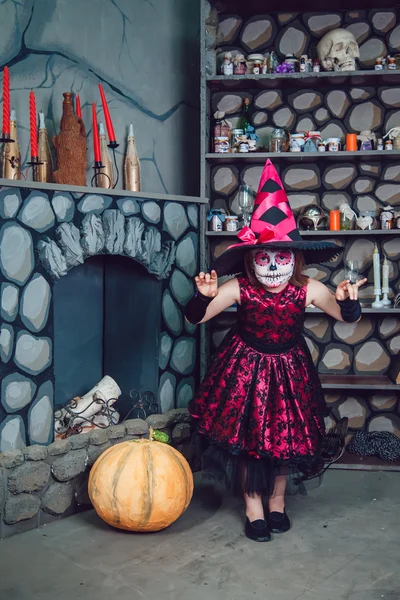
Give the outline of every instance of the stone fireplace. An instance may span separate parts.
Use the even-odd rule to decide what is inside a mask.
[[[107,373],[118,382],[122,392],[117,409],[123,418],[133,409],[131,390],[154,392],[160,414],[187,405],[197,381],[196,355],[198,336],[196,327],[184,322],[183,309],[193,292],[193,277],[199,269],[198,228],[201,199],[189,197],[97,190],[3,180],[3,186],[0,190],[0,268],[1,298],[0,351],[1,363],[0,450],[21,449],[32,444],[48,445],[53,439],[54,407],[85,393]]]

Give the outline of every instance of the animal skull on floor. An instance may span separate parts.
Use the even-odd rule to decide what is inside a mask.
[[[349,31],[345,29],[336,29],[327,33],[320,41],[317,47],[318,56],[321,63],[325,70],[330,71],[356,71],[356,59],[360,57],[359,47],[353,34]]]

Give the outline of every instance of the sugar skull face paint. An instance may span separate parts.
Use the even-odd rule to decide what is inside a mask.
[[[253,253],[253,264],[255,277],[263,285],[270,288],[277,288],[283,285],[289,281],[293,274],[295,262],[295,257],[293,252],[289,250],[274,251],[268,250],[260,250]]]

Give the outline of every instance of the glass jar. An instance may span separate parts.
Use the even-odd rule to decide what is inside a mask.
[[[356,221],[356,228],[360,230],[374,230],[378,229],[378,221],[376,217],[376,211],[360,211],[360,215]]]
[[[234,152],[238,152],[240,140],[244,133],[243,129],[236,128],[231,130],[231,151]]]
[[[380,217],[380,221],[381,229],[386,230],[392,229],[394,225],[394,215],[391,211],[385,210],[381,212]]]
[[[225,217],[224,226],[225,230],[228,231],[233,232],[238,231],[239,227],[239,223],[238,216],[237,216],[230,215]]]
[[[217,153],[229,153],[230,149],[229,138],[220,136],[221,137],[216,137],[214,140],[214,152]]]
[[[261,61],[261,65],[262,64],[264,60],[264,56],[261,54],[249,54],[246,61],[247,69],[247,74],[253,74],[254,72],[255,61]]]
[[[300,64],[298,59],[295,55],[291,54],[292,55],[287,55],[284,62],[290,65],[292,65],[295,72],[299,72],[300,68]]]
[[[269,148],[270,153],[280,153],[288,151],[288,139],[285,130],[278,128],[276,128],[273,133],[270,139]]]

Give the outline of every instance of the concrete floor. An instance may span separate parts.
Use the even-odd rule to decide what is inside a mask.
[[[293,525],[292,530],[269,543],[257,544],[244,537],[242,508],[238,500],[223,499],[210,488],[199,485],[192,503],[185,515],[169,529],[156,534],[140,535],[121,532],[109,528],[91,511],[0,542],[0,599],[5,600],[245,600],[252,598],[271,600],[400,600],[399,558],[400,554],[400,474],[338,471],[331,471],[326,476],[322,486],[305,496],[288,497],[288,509]]]

